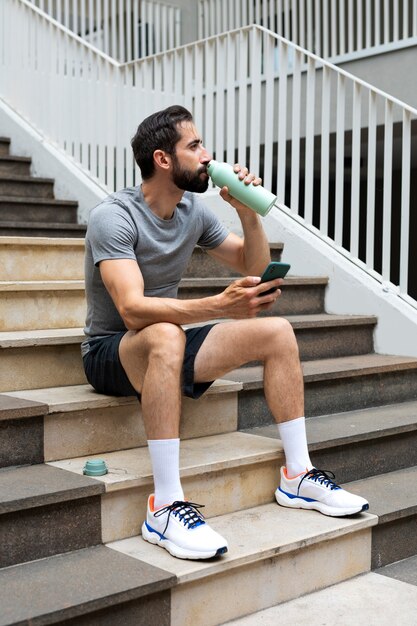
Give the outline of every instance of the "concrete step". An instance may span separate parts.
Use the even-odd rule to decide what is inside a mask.
[[[37,442],[42,455],[38,462],[57,460],[80,456],[109,452],[147,445],[140,405],[135,397],[120,397],[108,396],[96,393],[90,385],[79,385],[54,388],[26,390],[4,395],[0,394],[0,408],[3,404],[8,407],[11,401],[33,404],[42,408],[45,416],[39,427],[37,439],[32,432],[31,443]],[[202,398],[195,400],[183,398],[180,439],[186,439],[237,431],[237,396],[241,384],[222,380],[217,380]],[[21,447],[24,448],[25,438],[29,437],[24,428],[20,429],[24,438]],[[15,430],[22,420],[19,414],[14,420]]]
[[[70,624],[74,626],[149,626],[154,623],[160,626],[170,626],[170,588],[176,583],[175,576],[151,565],[131,558],[104,546],[96,546],[11,567],[0,570],[0,626],[16,626],[26,624]]]
[[[370,541],[371,529],[377,520],[373,515],[364,514],[351,518],[329,518],[314,512],[285,509],[273,503],[213,518],[209,523],[229,541],[229,552],[219,559],[203,562],[175,559],[164,550],[135,537],[108,544],[112,548],[130,556],[154,565],[177,576],[178,584],[171,590],[171,626],[216,626],[225,622],[340,582],[368,571],[370,567]]]
[[[214,276],[219,277],[239,277],[238,273],[221,264],[212,257],[202,248],[196,247],[189,264],[184,274],[184,278],[205,278]],[[280,243],[270,243],[271,261],[280,261],[281,259],[284,244]]]
[[[411,401],[417,399],[417,358],[375,354],[367,354],[330,359],[321,359],[302,363],[304,376],[306,416],[324,415],[401,402]],[[239,428],[244,429],[273,423],[273,419],[265,403],[263,392],[263,369],[260,365],[236,370],[228,374],[228,379],[243,383],[243,389],[239,394]]]
[[[25,328],[29,324],[48,327],[44,329],[22,330],[5,330],[0,332],[0,392],[82,384],[85,380],[80,353],[80,345],[84,338],[82,328],[71,327],[65,328],[52,328],[60,319],[70,326],[77,316],[80,321],[84,319],[84,304],[76,285],[73,291],[63,289],[68,307],[64,318],[52,319],[56,311],[63,311],[60,301],[61,292],[54,293],[47,289],[42,292],[30,291],[29,295],[36,294],[36,298],[27,299],[18,292],[4,291],[2,308],[5,323],[18,328]],[[326,316],[307,320],[294,317],[289,318],[297,325],[295,331],[299,341],[301,355],[303,359],[323,358],[334,352],[344,355],[373,349],[372,332],[375,321],[372,317]],[[262,392],[262,370],[260,366],[256,368],[244,368],[233,372],[231,380],[236,380],[244,370],[245,393],[250,383],[252,396],[255,387]],[[21,315],[12,315],[20,304]],[[24,300],[26,304],[23,311],[21,304]],[[12,370],[14,373],[13,380],[9,377]],[[250,382],[252,375],[255,379]]]
[[[18,175],[29,176],[30,174],[31,158],[27,157],[23,157],[7,155],[0,155],[0,176],[4,174],[9,175]]]
[[[393,472],[381,474],[351,483],[352,489],[361,496],[365,493],[370,505],[370,510],[378,516],[378,524],[372,532],[372,568],[380,567],[417,554],[417,465]]]
[[[50,329],[44,330],[0,332],[0,391],[11,391],[83,384],[87,383],[83,370],[80,349],[80,343],[82,339],[82,333],[80,329]]]
[[[0,156],[5,156],[9,155],[10,151],[10,139],[5,137],[0,137]]]
[[[273,309],[265,315],[296,315],[324,313],[324,297],[325,289],[328,283],[328,279],[324,277],[302,277],[288,276],[282,288],[282,294],[275,304]],[[219,293],[225,289],[231,282],[232,278],[223,278],[209,277],[196,279],[192,278],[186,278],[181,281],[178,297],[183,299],[200,298],[211,296]]]
[[[229,622],[223,626],[309,626],[369,626],[378,624],[378,626],[406,625],[411,626],[416,623],[417,597],[417,587],[373,573],[367,573],[324,589],[236,620]]]
[[[71,238],[76,237],[84,238],[86,230],[86,226],[82,224],[67,224],[47,222],[33,222],[26,224],[19,221],[0,221],[0,236],[11,237],[53,237],[62,238],[67,237]]]
[[[84,251],[85,247],[84,240],[80,238],[58,238],[24,237],[5,237],[0,237],[0,266],[2,270],[2,280],[8,281],[73,280],[84,280]]]
[[[0,469],[0,537],[3,548],[0,552],[0,567],[6,567],[16,564],[96,545],[101,542],[100,495],[104,490],[103,485],[85,476],[63,471],[43,464],[24,467]]]
[[[44,417],[48,412],[48,405],[40,402],[0,394],[0,439],[2,443],[0,449],[0,468],[10,466],[29,464],[42,463],[44,459],[43,448],[43,425]]]
[[[417,555],[393,563],[376,570],[376,573],[413,585],[417,587]],[[416,608],[417,610],[417,603]]]
[[[339,483],[344,483],[417,465],[417,402],[414,401],[328,415],[318,416],[306,420],[306,427],[311,459],[316,467],[329,469],[334,472]],[[251,434],[279,439],[278,432],[275,424],[267,426],[254,428],[243,431]]]
[[[284,463],[281,443],[272,439],[254,436],[245,433],[233,432],[224,434],[186,440],[182,442],[180,463],[182,483],[188,500],[204,503],[207,517],[224,514],[272,502],[277,484],[278,468]],[[117,452],[110,452],[99,456],[106,461],[109,470],[108,474],[94,479],[104,487],[101,514],[103,543],[137,535],[145,516],[148,495],[153,491],[153,481],[149,454],[146,446]],[[87,457],[78,457],[73,459],[51,462],[51,466],[81,475]]]
[[[53,198],[54,179],[11,174],[0,174],[0,196],[36,197]]]
[[[11,197],[0,197],[0,214],[1,222],[42,222],[77,223],[77,211],[78,203],[73,201],[58,200],[46,198],[22,198],[10,196]]]
[[[84,281],[70,280],[63,281],[0,281],[0,331],[28,331],[34,329],[78,328],[85,323],[86,315],[86,307],[84,287]]]

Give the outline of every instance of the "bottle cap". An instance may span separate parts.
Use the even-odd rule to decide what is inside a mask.
[[[108,473],[108,469],[106,464],[104,460],[100,459],[91,459],[86,461],[83,470],[83,474],[89,476],[99,476],[104,475]]]

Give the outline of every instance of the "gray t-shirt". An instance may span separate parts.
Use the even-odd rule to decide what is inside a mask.
[[[141,187],[137,186],[114,193],[90,211],[85,244],[85,273],[87,308],[87,317],[84,331],[87,337],[103,336],[126,330],[125,325],[103,283],[99,269],[100,261],[111,259],[132,259],[137,261],[144,279],[145,296],[151,296],[176,298],[180,279],[188,264],[194,248],[197,244],[203,248],[211,249],[220,245],[229,233],[210,209],[207,208],[198,196],[192,193],[185,192],[172,217],[167,220],[162,219],[154,214],[144,200]],[[89,348],[83,343],[83,353]]]

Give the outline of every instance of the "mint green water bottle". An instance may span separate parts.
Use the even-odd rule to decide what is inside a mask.
[[[207,167],[207,171],[213,182],[219,187],[228,186],[229,194],[262,216],[266,216],[277,201],[277,196],[270,192],[260,185],[246,184],[239,177],[230,164],[211,160]]]

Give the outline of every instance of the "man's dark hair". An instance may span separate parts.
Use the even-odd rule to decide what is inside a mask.
[[[136,162],[141,170],[143,180],[151,178],[154,173],[153,152],[158,149],[163,150],[169,154],[175,154],[175,146],[181,137],[178,126],[181,122],[193,122],[192,114],[186,109],[179,105],[174,105],[155,113],[149,116],[139,125],[135,135],[131,140],[131,144]]]

